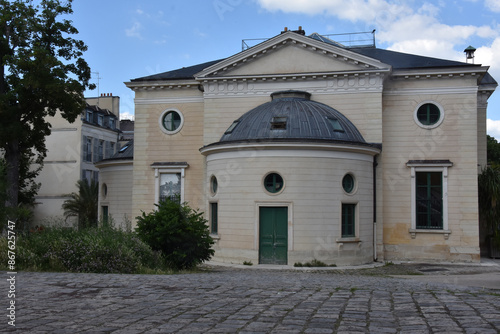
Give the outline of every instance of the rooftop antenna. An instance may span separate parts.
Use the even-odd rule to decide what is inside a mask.
[[[100,94],[99,85],[99,80],[102,79],[99,75],[99,72],[90,72],[96,74],[97,74],[97,89],[98,95],[97,93],[98,99],[97,105],[99,105],[99,98]]]

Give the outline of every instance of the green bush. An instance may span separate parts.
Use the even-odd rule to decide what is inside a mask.
[[[185,204],[180,204],[174,200],[168,199],[159,203],[156,210],[148,214],[142,213],[142,216],[137,217],[137,225],[136,230],[140,238],[154,250],[162,252],[166,265],[174,269],[190,269],[210,259],[213,255],[214,251],[211,247],[214,242],[210,236],[207,224],[207,220],[203,218],[203,214],[195,211]]]
[[[294,264],[294,267],[336,267],[336,264],[328,265],[320,260],[314,259],[312,261],[304,263],[298,262]]]
[[[154,252],[151,248],[139,239],[135,233],[118,230],[110,227],[94,228],[82,230],[77,230],[73,228],[53,227],[26,234],[18,234],[16,240],[16,270],[57,271],[112,273],[137,273],[160,270],[164,269],[163,260],[158,252]],[[7,241],[4,236],[0,241],[0,268],[7,264]]]

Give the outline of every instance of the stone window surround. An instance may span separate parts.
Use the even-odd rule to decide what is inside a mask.
[[[418,233],[431,234],[443,234],[445,240],[448,240],[451,230],[449,230],[448,219],[448,167],[452,167],[453,163],[448,160],[411,160],[407,162],[407,167],[411,168],[411,227],[409,230],[412,239],[415,239]],[[443,229],[436,230],[434,229],[416,229],[416,172],[442,172],[443,212]]]
[[[185,169],[190,166],[185,162],[156,162],[151,165],[152,170],[154,168],[155,178],[155,204],[158,204],[159,200],[160,190],[160,174],[172,174],[181,173],[181,194],[180,203],[184,203],[184,187]]]

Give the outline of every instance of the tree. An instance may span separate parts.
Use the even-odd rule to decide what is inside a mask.
[[[500,167],[486,167],[478,177],[479,210],[481,241],[484,242],[489,238],[498,245],[500,245]]]
[[[2,119],[0,123],[0,148],[3,152],[6,165],[6,199],[4,203],[7,208],[16,208],[20,202],[33,201],[37,188],[34,179],[41,169],[46,154],[45,137],[51,133],[51,126],[46,117],[54,116],[58,109],[66,120],[72,123],[85,107],[84,92],[86,87],[93,88],[89,83],[91,72],[89,66],[82,57],[87,48],[82,41],[74,39],[70,36],[79,33],[68,19],[59,19],[63,15],[72,14],[72,0],[68,0],[63,4],[58,0],[39,0],[37,6],[28,0],[0,0],[0,111]],[[29,168],[37,163],[38,168]]]
[[[500,144],[495,138],[488,135],[487,136],[487,159],[489,164],[496,165],[500,165]]]
[[[153,250],[162,252],[167,266],[177,269],[189,269],[210,259],[214,255],[214,250],[210,248],[214,242],[210,236],[207,224],[207,220],[203,218],[203,214],[193,210],[188,205],[179,203],[176,199],[166,198],[157,205],[157,210],[146,215],[143,211],[142,216],[137,216],[137,224],[136,231],[141,239],[150,246]]]
[[[86,180],[79,180],[76,184],[78,188],[78,193],[73,193],[66,195],[71,198],[64,201],[62,207],[65,217],[78,217],[78,224],[79,228],[97,227],[98,216],[98,183],[93,180],[89,182]]]

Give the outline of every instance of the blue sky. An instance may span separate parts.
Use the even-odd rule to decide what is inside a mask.
[[[500,83],[500,0],[427,1],[397,0],[180,0],[175,1],[165,0],[74,0],[72,21],[79,32],[78,38],[84,41],[89,48],[84,56],[94,72],[92,81],[99,84],[99,93],[110,93],[121,98],[121,118],[131,118],[134,113],[133,92],[123,84],[131,79],[228,57],[241,51],[241,39],[269,38],[279,34],[284,28],[297,29],[300,25],[307,33],[332,34],[371,31],[375,28],[377,47],[398,51],[442,58],[465,61],[463,50],[470,45],[476,48],[475,63],[490,66],[490,72]],[[488,118],[488,133],[500,140],[500,89],[489,99]],[[86,91],[86,97],[98,96],[98,91]]]

